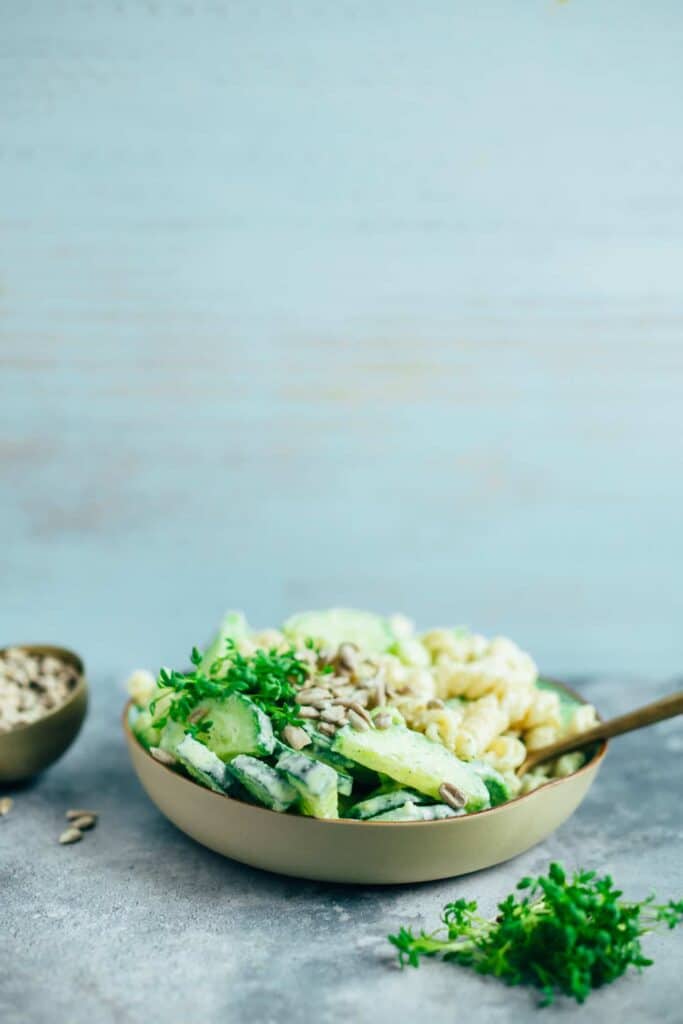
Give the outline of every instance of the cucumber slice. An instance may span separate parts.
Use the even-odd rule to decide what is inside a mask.
[[[355,643],[363,653],[378,653],[388,650],[395,638],[388,620],[378,615],[368,612],[349,609],[336,608],[328,610],[298,613],[287,620],[283,627],[283,632],[293,643],[301,643],[310,638],[326,646],[337,648],[343,642]]]
[[[227,771],[234,776],[237,780],[258,802],[275,811],[282,812],[288,809],[297,798],[297,790],[285,779],[281,773],[262,761],[248,755],[239,755],[231,761]]]
[[[492,766],[483,761],[473,761],[468,763],[471,768],[481,777],[485,784],[489,794],[491,806],[495,807],[512,799],[513,794],[508,783],[501,773]]]
[[[348,726],[338,731],[333,744],[334,750],[376,771],[383,773],[403,784],[439,801],[439,788],[444,781],[454,785],[465,795],[467,811],[477,811],[490,805],[488,790],[480,776],[439,743],[431,741],[422,734],[401,726],[396,725],[384,730],[357,731]]]
[[[153,726],[153,717],[151,713],[147,708],[140,711],[131,707],[131,713],[129,716],[129,722],[133,733],[141,744],[147,749],[159,746],[160,738],[160,730]]]
[[[205,720],[211,724],[204,739],[205,745],[224,761],[229,761],[238,754],[249,754],[257,756],[267,756],[273,753],[275,746],[275,737],[269,717],[247,697],[234,692],[226,698],[204,701],[201,706],[207,709]]]
[[[305,752],[333,768],[339,773],[348,775],[362,784],[369,787],[376,785],[377,781],[376,773],[349,759],[332,749],[333,739],[322,734],[311,728],[307,728],[311,741],[311,745],[305,748]]]
[[[223,793],[231,787],[233,781],[224,762],[205,745],[187,734],[175,748],[175,756],[191,777],[200,783],[216,792]]]
[[[347,761],[339,755],[335,755],[330,752],[329,757],[318,753],[311,744],[298,753],[327,765],[333,769],[337,776],[337,794],[348,797],[352,794],[354,778],[335,763],[335,757],[338,763]],[[281,741],[276,739],[275,754],[278,757],[288,754],[297,753],[294,749],[288,746]]]
[[[163,728],[160,733],[158,746],[165,752],[175,756],[177,747],[183,740],[186,734],[185,725],[170,719]]]
[[[314,760],[298,752],[281,756],[277,763],[277,768],[298,793],[302,812],[306,815],[321,818],[338,818],[338,808],[337,774],[335,770],[319,761]]]
[[[355,804],[351,809],[348,817],[364,820],[395,810],[409,802],[417,805],[426,799],[422,795],[411,790],[403,789],[395,789],[390,792],[379,793]]]
[[[246,618],[242,612],[236,611],[229,611],[224,616],[218,631],[216,635],[204,654],[199,667],[202,672],[210,674],[211,665],[220,657],[224,656],[226,652],[226,643],[230,638],[236,642],[248,638],[249,630]]]
[[[380,814],[369,820],[374,822],[381,821],[389,822],[393,821],[397,822],[404,821],[428,821],[461,816],[467,812],[462,810],[457,811],[444,804],[439,804],[428,806],[419,806],[409,801],[400,807]]]

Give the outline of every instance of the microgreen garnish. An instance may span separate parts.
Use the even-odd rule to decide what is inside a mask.
[[[296,686],[304,683],[308,677],[308,666],[297,658],[293,648],[283,652],[274,649],[269,651],[258,650],[251,656],[242,655],[231,638],[226,643],[225,654],[217,658],[209,667],[208,673],[201,670],[202,653],[194,647],[190,658],[195,670],[186,673],[161,669],[157,683],[162,692],[149,706],[153,715],[161,699],[172,690],[173,696],[164,713],[154,721],[155,728],[162,728],[169,719],[185,724],[187,730],[195,737],[208,733],[212,723],[204,718],[191,724],[187,721],[192,712],[204,699],[220,699],[237,692],[246,695],[271,718],[275,728],[280,731],[286,724],[301,724],[298,706],[295,701]]]
[[[410,929],[401,928],[398,934],[389,936],[389,941],[398,949],[399,964],[419,967],[420,956],[436,956],[472,968],[481,974],[492,974],[510,985],[530,985],[542,990],[541,1006],[549,1005],[559,993],[583,1003],[592,990],[617,980],[631,965],[639,970],[653,963],[642,954],[640,938],[660,923],[672,928],[683,921],[683,900],[657,905],[653,897],[634,903],[623,901],[609,874],[599,879],[594,871],[580,871],[568,879],[561,864],[552,863],[547,876],[523,878],[516,887],[526,895],[509,894],[498,906],[498,915],[493,922],[477,915],[477,902],[460,899],[443,907],[442,928],[432,934],[422,932],[415,937]]]

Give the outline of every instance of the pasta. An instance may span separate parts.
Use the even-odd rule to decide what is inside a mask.
[[[503,775],[517,794],[529,792],[553,778],[570,774],[583,764],[584,757],[581,753],[568,755],[525,775],[520,781],[515,774],[528,752],[545,746],[566,735],[577,735],[597,722],[595,710],[591,705],[580,705],[564,721],[558,692],[537,686],[538,669],[530,656],[505,637],[488,638],[459,629],[435,629],[418,638],[406,628],[394,648],[396,653],[382,655],[374,660],[385,678],[390,704],[401,712],[410,727],[441,743],[464,760],[481,759]]]

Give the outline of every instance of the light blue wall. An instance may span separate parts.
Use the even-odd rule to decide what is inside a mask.
[[[202,641],[225,606],[244,606],[255,622],[268,623],[299,607],[337,602],[408,611],[424,624],[453,621],[514,635],[555,673],[606,670],[674,673],[683,665],[682,505],[683,361],[683,7],[677,2],[311,2],[22,2],[3,7],[0,36],[0,526],[0,640],[51,639],[77,646],[95,668],[179,661],[192,643]]]

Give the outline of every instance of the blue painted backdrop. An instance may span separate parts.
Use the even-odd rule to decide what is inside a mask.
[[[554,672],[611,671],[673,673],[683,666],[681,554],[683,391],[683,10],[679,2],[599,2],[283,2],[25,0],[3,6],[0,36],[0,526],[0,642],[39,638],[76,645],[95,669],[179,661],[192,643],[202,641],[226,606],[244,606],[255,622],[269,623],[298,608],[337,602],[412,613],[422,624],[453,621],[514,635]]]

